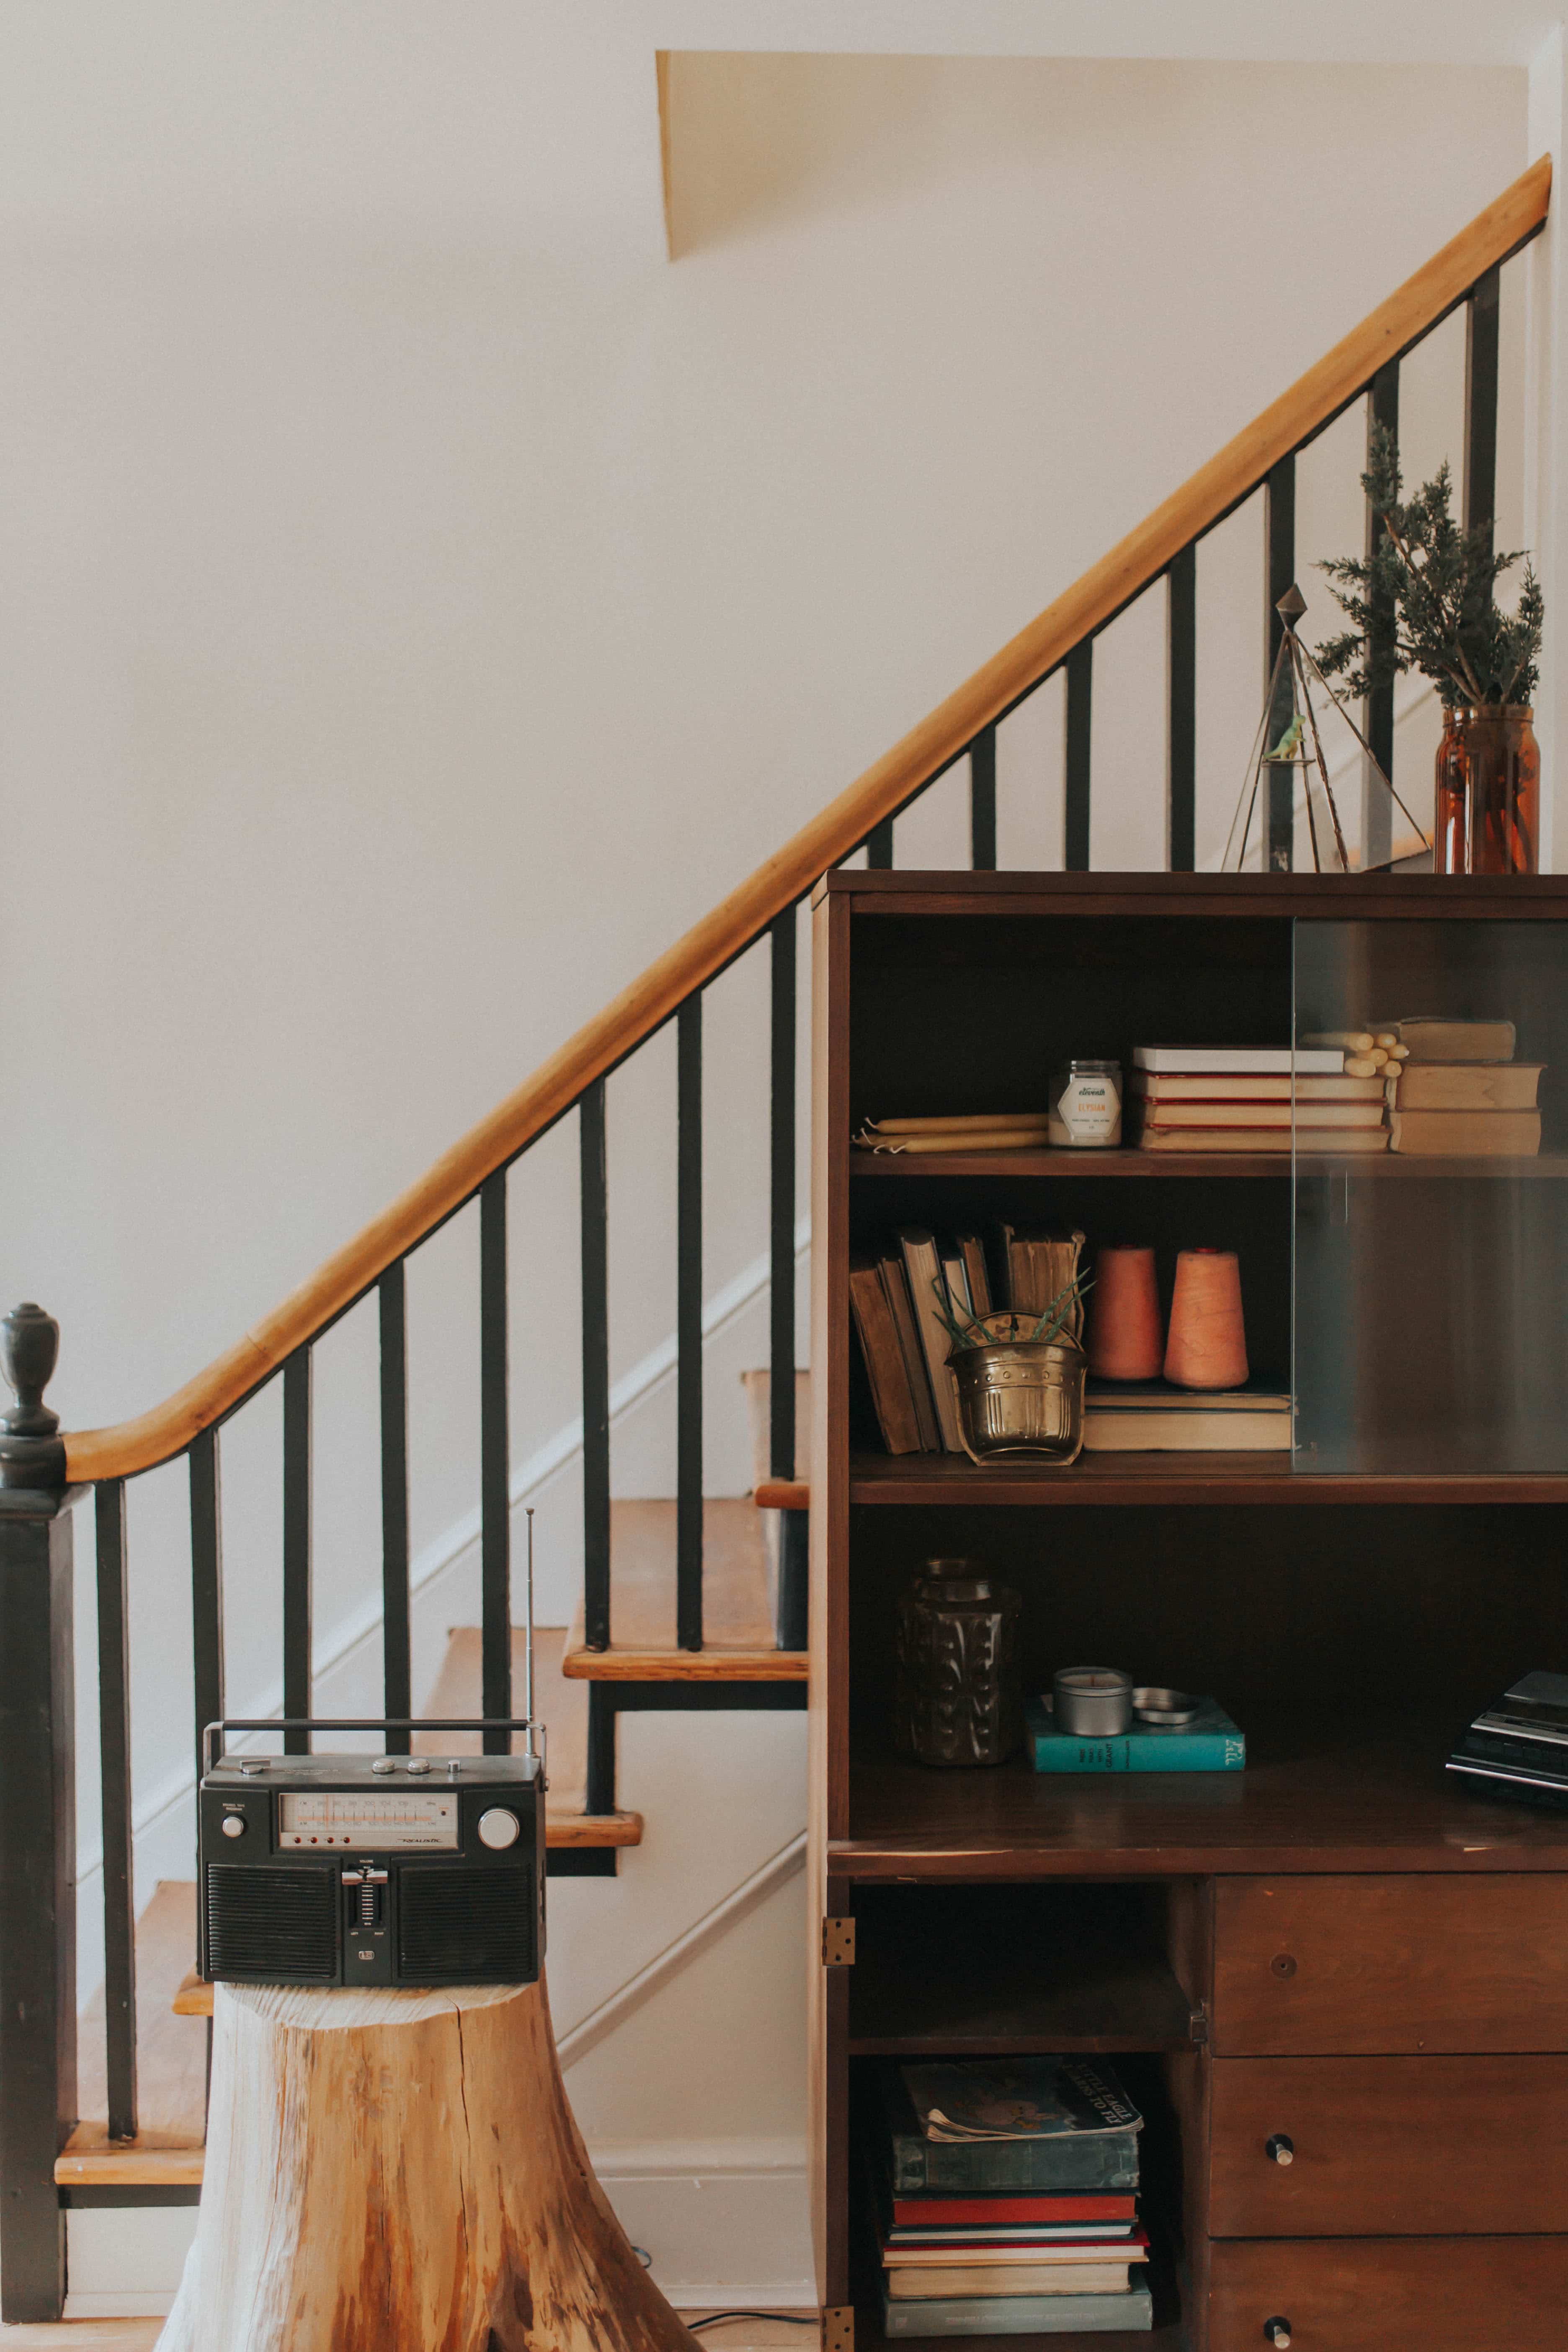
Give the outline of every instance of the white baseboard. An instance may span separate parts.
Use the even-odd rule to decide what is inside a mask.
[[[652,2255],[652,2276],[673,2306],[687,2310],[725,2307],[806,2310],[816,2307],[809,2231],[807,2178],[797,2141],[620,2144],[597,2157],[595,2169],[631,2242]],[[68,2217],[67,2321],[164,2317],[173,2302],[199,2210],[184,2207],[72,2210]]]

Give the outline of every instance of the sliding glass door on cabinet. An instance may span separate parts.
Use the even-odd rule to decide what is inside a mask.
[[[1298,920],[1294,927],[1294,1037],[1299,1063],[1292,1153],[1295,1469],[1306,1473],[1472,1474],[1568,1473],[1568,923],[1469,919],[1363,921]],[[1305,1056],[1339,1051],[1365,1080],[1353,1108],[1358,1124],[1337,1131],[1304,1081]],[[1321,1095],[1341,1102],[1352,1090],[1329,1087]],[[1381,1093],[1380,1124],[1368,1117]]]

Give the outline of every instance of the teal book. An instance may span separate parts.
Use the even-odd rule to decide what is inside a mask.
[[[1030,2057],[911,2065],[885,2061],[879,2073],[891,2188],[898,2196],[941,2191],[1012,2193],[1135,2189],[1139,2179],[1139,2137],[1143,2119],[1104,2060],[1085,2058]]]
[[[1246,1761],[1246,1737],[1212,1698],[1201,1700],[1196,1717],[1188,1727],[1140,1726],[1125,1734],[1105,1738],[1079,1737],[1057,1729],[1049,1705],[1037,1697],[1026,1710],[1026,1739],[1033,1769],[1039,1773],[1081,1774],[1242,1771]]]
[[[1152,2297],[1146,2285],[1122,2293],[896,2300],[882,2294],[883,2332],[886,2338],[1150,2331],[1153,2324]]]

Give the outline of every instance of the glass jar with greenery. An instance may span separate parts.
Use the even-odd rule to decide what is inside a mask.
[[[1494,552],[1489,525],[1466,530],[1453,517],[1451,475],[1446,461],[1433,479],[1404,501],[1395,443],[1386,428],[1376,427],[1363,485],[1380,528],[1370,557],[1332,561],[1322,565],[1352,627],[1317,649],[1321,667],[1363,696],[1414,668],[1433,682],[1444,707],[1445,727],[1436,761],[1434,866],[1442,873],[1533,873],[1538,869],[1540,764],[1531,708],[1542,644],[1544,600],[1523,551]],[[1496,601],[1497,582],[1522,559],[1525,566],[1517,608],[1508,613]]]

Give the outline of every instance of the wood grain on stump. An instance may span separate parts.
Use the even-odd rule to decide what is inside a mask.
[[[211,2106],[199,2229],[158,2352],[690,2352],[691,2338],[640,2265],[592,2172],[560,2078],[543,1979],[536,1985],[432,1991],[216,1987]]]

